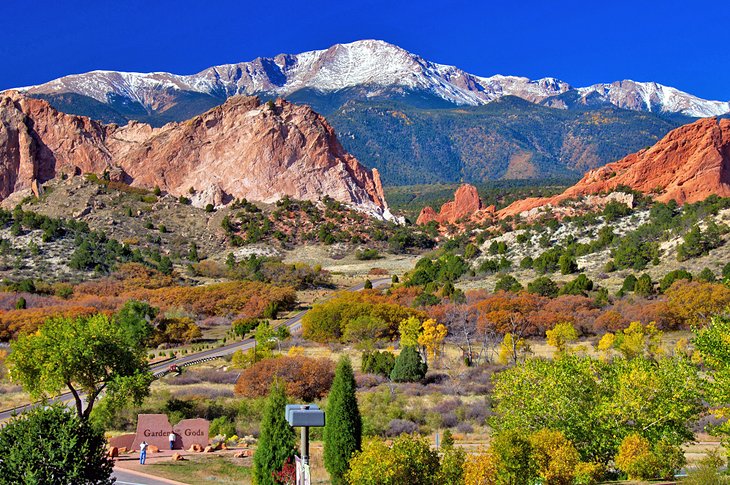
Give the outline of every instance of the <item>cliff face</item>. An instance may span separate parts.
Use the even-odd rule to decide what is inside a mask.
[[[674,200],[681,204],[700,201],[713,194],[725,197],[730,196],[730,119],[705,118],[673,130],[651,147],[628,156],[621,160],[588,172],[579,182],[561,194],[550,198],[534,198],[518,201],[498,212],[501,217],[523,213],[532,209],[550,204],[554,206],[562,200],[593,194],[608,192],[619,186],[627,186],[640,192],[653,195],[655,200],[663,202]]]
[[[441,224],[452,224],[464,218],[473,218],[482,208],[482,203],[479,197],[477,190],[473,185],[466,184],[461,186],[456,190],[453,201],[446,202],[442,206],[438,214],[429,206],[425,207],[421,212],[417,220],[417,224],[426,224],[432,221],[435,221]]]
[[[272,202],[286,196],[307,200],[316,200],[326,195],[377,215],[390,217],[377,170],[368,170],[342,148],[332,129],[322,117],[307,107],[280,101],[263,105],[255,97],[232,97],[224,104],[182,123],[171,123],[159,128],[136,122],[123,126],[101,124],[88,118],[59,113],[44,101],[9,92],[0,97],[0,199],[16,191],[29,188],[35,180],[41,183],[61,173],[76,174],[91,172],[99,174],[107,170],[131,185],[151,188],[156,185],[175,196],[192,194],[194,204],[202,206],[208,203],[223,204],[236,198]]]

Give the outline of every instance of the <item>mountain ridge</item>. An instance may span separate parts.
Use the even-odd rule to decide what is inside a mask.
[[[66,76],[42,84],[20,88],[22,92],[35,96],[51,96],[72,93],[88,97],[102,104],[146,110],[147,114],[163,113],[177,103],[176,96],[203,95],[218,103],[232,95],[255,95],[288,96],[302,89],[313,89],[328,93],[359,86],[368,88],[368,96],[377,95],[385,90],[410,90],[430,92],[455,105],[482,105],[508,95],[562,109],[570,107],[554,98],[569,92],[578,93],[578,103],[585,104],[589,96],[596,95],[605,103],[631,110],[677,113],[693,117],[717,116],[730,112],[730,102],[706,100],[658,83],[624,80],[576,88],[564,81],[551,77],[533,80],[525,77],[496,74],[488,77],[471,74],[454,66],[432,62],[392,44],[379,40],[367,39],[296,54],[280,54],[270,58],[259,57],[251,61],[212,66],[194,74],[180,75],[164,72],[141,73],[100,70]]]

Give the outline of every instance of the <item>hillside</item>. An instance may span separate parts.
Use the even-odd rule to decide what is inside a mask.
[[[655,142],[680,123],[656,115],[608,107],[579,110],[561,110],[544,107],[513,97],[506,97],[484,106],[435,109],[411,106],[403,102],[351,101],[329,113],[324,103],[319,107],[335,128],[344,146],[367,164],[378,169],[385,183],[391,185],[445,182],[467,182],[478,183],[500,179],[544,179],[554,177],[578,176],[588,170],[599,167]]]

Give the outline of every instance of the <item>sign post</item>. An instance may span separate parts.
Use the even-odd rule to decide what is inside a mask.
[[[323,427],[325,424],[325,414],[316,404],[308,405],[295,405],[291,404],[286,406],[285,415],[287,422],[293,427],[300,427],[300,448],[301,460],[297,462],[297,485],[310,485],[311,481],[309,466],[309,427]]]

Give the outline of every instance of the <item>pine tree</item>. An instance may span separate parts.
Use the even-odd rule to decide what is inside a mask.
[[[258,445],[253,460],[253,473],[254,483],[258,485],[276,485],[273,473],[281,470],[286,460],[294,454],[296,445],[296,438],[294,430],[285,419],[285,408],[287,399],[284,386],[278,379],[272,385],[260,427],[260,435]]]
[[[344,356],[339,360],[334,379],[328,398],[326,425],[324,431],[324,463],[334,485],[345,483],[344,476],[349,468],[349,464],[352,454],[361,450],[362,422],[356,397],[356,385],[352,365],[348,357]]]
[[[414,346],[405,346],[396,359],[395,365],[391,374],[391,379],[396,382],[413,382],[421,380],[425,377],[427,370],[427,365],[423,362],[419,353]]]

